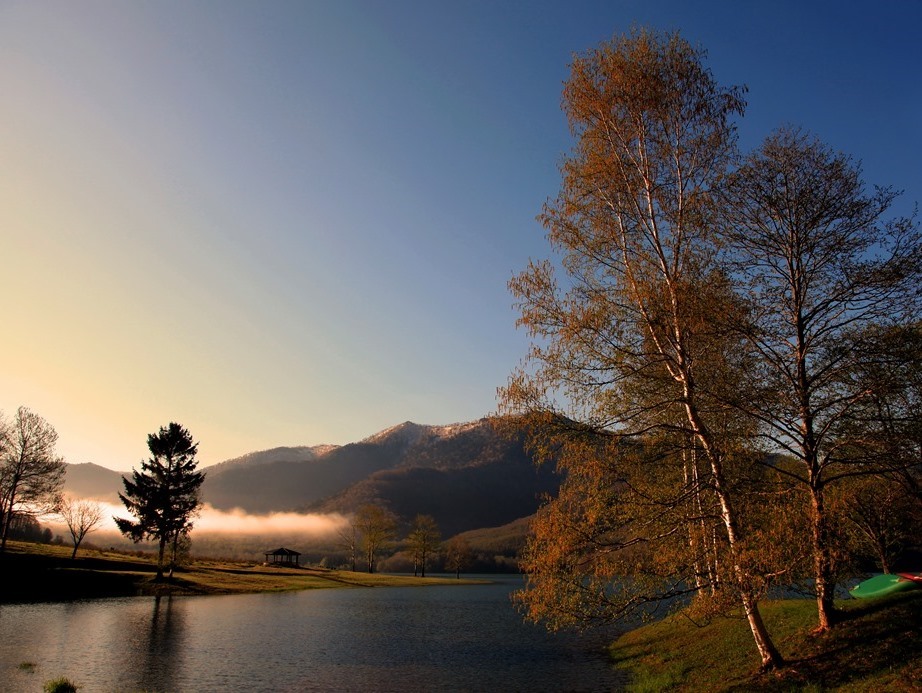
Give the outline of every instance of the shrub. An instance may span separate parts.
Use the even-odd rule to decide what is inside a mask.
[[[44,683],[43,689],[45,693],[76,693],[78,686],[65,677],[59,677],[59,678],[48,681]]]

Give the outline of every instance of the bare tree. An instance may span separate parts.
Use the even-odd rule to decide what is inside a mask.
[[[733,445],[726,437],[727,421],[709,399],[710,380],[725,376],[726,341],[715,337],[713,316],[726,302],[713,306],[708,301],[726,286],[715,265],[715,192],[735,156],[735,134],[729,118],[743,111],[742,89],[722,89],[702,63],[703,54],[678,36],[638,31],[574,59],[562,101],[575,139],[574,151],[563,162],[561,191],[541,215],[552,247],[561,253],[565,280],[561,289],[552,263],[535,263],[509,283],[521,311],[520,322],[535,340],[528,363],[514,375],[502,393],[504,409],[511,412],[556,410],[555,394],[564,395],[569,417],[623,437],[679,429],[680,437],[690,436],[706,464],[727,548],[728,587],[735,587],[765,669],[782,663],[762,620],[742,547],[746,543],[726,464]]]
[[[891,573],[896,559],[906,547],[911,546],[918,536],[918,527],[922,517],[922,505],[908,493],[904,486],[894,481],[875,476],[863,476],[844,480],[840,493],[846,498],[842,503],[845,509],[843,514],[852,532],[859,555],[872,558],[884,573]]]
[[[443,548],[444,562],[446,570],[456,573],[456,578],[460,578],[460,572],[466,568],[470,563],[473,556],[470,544],[462,537],[457,536],[444,543]]]
[[[71,535],[74,546],[71,559],[75,558],[79,547],[86,535],[95,530],[103,519],[102,507],[97,500],[66,498],[62,502],[58,512],[64,520]]]
[[[350,560],[350,570],[355,573],[356,569],[359,547],[359,531],[356,525],[354,516],[351,521],[344,527],[338,531],[338,536],[340,540],[340,544],[348,553]]]
[[[407,544],[414,561],[414,576],[418,572],[425,578],[427,564],[438,551],[441,534],[435,519],[430,515],[417,515],[414,521],[407,540]]]
[[[356,527],[360,531],[362,545],[365,555],[367,568],[369,573],[374,573],[378,554],[382,552],[397,537],[397,519],[390,511],[378,505],[366,504],[357,511],[354,522]]]
[[[760,432],[772,450],[789,454],[801,462],[795,477],[804,486],[811,503],[811,532],[819,630],[827,630],[834,621],[834,583],[830,528],[826,508],[827,487],[843,476],[871,471],[849,462],[868,463],[867,458],[849,459],[843,424],[875,392],[875,383],[867,378],[867,365],[881,357],[871,338],[873,327],[897,326],[917,319],[922,262],[922,246],[917,225],[910,219],[885,220],[896,193],[886,188],[867,194],[857,164],[801,131],[783,129],[771,135],[731,178],[726,205],[730,223],[723,237],[729,270],[741,285],[748,310],[734,322],[757,364],[753,377],[734,403],[758,422]]]
[[[54,428],[45,420],[25,407],[20,407],[12,423],[0,422],[2,445],[0,452],[0,521],[2,533],[1,551],[5,551],[9,528],[18,514],[41,514],[55,511],[60,502],[66,467],[65,460],[54,452],[58,437]]]

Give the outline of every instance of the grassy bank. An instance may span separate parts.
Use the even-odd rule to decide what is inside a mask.
[[[838,604],[844,611],[844,621],[827,634],[817,636],[810,633],[816,624],[816,606],[812,600],[790,600],[766,603],[763,609],[765,621],[788,665],[777,674],[757,674],[758,660],[746,621],[742,618],[722,618],[703,626],[695,624],[680,614],[630,632],[619,638],[612,647],[613,658],[632,673],[634,691],[855,691],[922,691],[922,589],[885,598],[872,600],[846,600]]]
[[[76,559],[70,559],[72,549],[62,546],[9,542],[6,554],[0,556],[0,573],[3,577],[0,601],[56,601],[84,598],[159,594],[194,595],[289,591],[303,589],[460,584],[458,580],[443,578],[420,578],[330,570],[310,567],[288,568],[234,561],[196,560],[176,571],[173,580],[168,582],[155,582],[156,564],[152,556],[101,550],[82,550]]]

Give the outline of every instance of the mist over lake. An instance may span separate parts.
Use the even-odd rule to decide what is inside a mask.
[[[64,675],[87,691],[143,690],[148,691],[377,691],[442,690],[611,691],[623,688],[624,676],[612,668],[603,647],[611,635],[548,634],[543,628],[524,623],[509,601],[509,594],[520,582],[512,578],[486,585],[474,585],[327,590],[206,597],[128,598],[67,603],[0,605],[0,630],[13,636],[0,639],[0,674],[6,691],[36,691],[47,680]],[[36,664],[33,671],[19,667],[24,661]]]

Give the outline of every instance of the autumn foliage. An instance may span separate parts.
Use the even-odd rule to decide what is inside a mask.
[[[764,670],[783,664],[760,615],[759,602],[772,586],[812,585],[817,597],[818,627],[827,630],[834,622],[833,591],[840,574],[854,567],[844,501],[852,478],[885,479],[912,503],[919,503],[919,439],[906,403],[918,400],[918,351],[915,347],[922,251],[916,220],[887,218],[894,194],[886,188],[866,194],[858,165],[798,130],[781,129],[748,158],[738,151],[733,119],[743,114],[745,88],[721,86],[704,64],[705,53],[677,35],[638,30],[575,57],[562,99],[575,145],[561,165],[561,189],[540,214],[554,257],[533,262],[510,282],[523,326],[534,340],[529,356],[501,390],[501,411],[516,416],[539,460],[555,461],[566,477],[558,496],[549,499],[537,516],[524,560],[529,584],[516,598],[527,615],[554,628],[644,615],[659,605],[687,604],[702,616],[738,607],[746,617]]]

